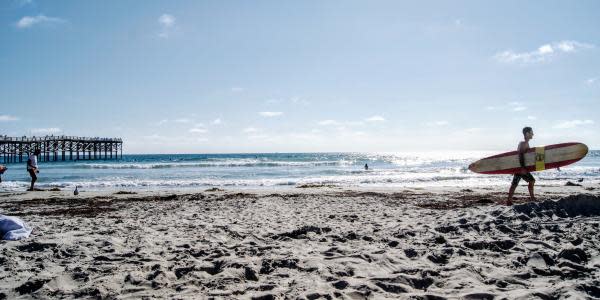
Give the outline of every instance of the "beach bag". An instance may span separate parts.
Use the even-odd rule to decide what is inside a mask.
[[[18,240],[26,238],[31,234],[32,228],[27,225],[24,221],[17,217],[12,216],[0,215],[0,237],[2,237],[2,240]]]

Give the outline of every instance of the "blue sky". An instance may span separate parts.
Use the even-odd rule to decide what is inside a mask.
[[[12,136],[55,134],[125,138],[125,153],[149,153],[356,151],[398,152],[432,150],[509,150],[516,147],[522,126],[533,126],[535,134],[534,145],[573,141],[583,142],[596,149],[600,148],[600,1],[503,1],[499,4],[481,1],[421,1],[417,2],[387,1],[73,1],[3,0],[0,4],[0,133]]]

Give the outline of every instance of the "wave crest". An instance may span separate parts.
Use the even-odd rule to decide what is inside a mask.
[[[287,167],[334,166],[339,166],[350,165],[350,163],[345,161],[330,161],[308,162],[298,162],[284,161],[278,162],[274,161],[268,162],[261,162],[257,161],[253,162],[233,161],[235,162],[211,162],[189,163],[131,163],[109,164],[105,164],[101,163],[97,164],[83,164],[74,166],[75,168],[90,169],[153,169],[176,168],[199,168],[222,167]]]

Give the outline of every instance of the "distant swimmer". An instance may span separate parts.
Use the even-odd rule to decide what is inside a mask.
[[[2,179],[1,175],[5,173],[4,172],[8,169],[3,165],[0,165],[0,184],[2,181]]]
[[[530,149],[528,141],[533,138],[534,133],[531,127],[525,127],[522,131],[525,140],[520,142],[517,149],[519,158],[519,162],[521,169],[519,173],[515,173],[509,190],[508,197],[506,204],[511,206],[514,192],[520,180],[522,179],[528,182],[528,188],[531,201],[535,201],[534,193],[534,189],[535,179],[530,172],[527,171],[525,163],[525,158],[524,156],[528,149]]]
[[[365,164],[364,167],[365,170],[368,170],[369,168],[368,164]]]
[[[37,177],[36,173],[39,173],[39,170],[37,162],[37,156],[42,152],[38,149],[36,149],[33,154],[30,155],[28,160],[27,163],[27,170],[29,173],[31,177],[31,185],[29,190],[27,191],[33,191],[34,189],[34,185],[37,179]]]

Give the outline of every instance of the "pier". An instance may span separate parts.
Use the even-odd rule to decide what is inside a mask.
[[[22,163],[27,161],[28,156],[38,149],[42,152],[38,157],[38,161],[44,162],[74,160],[99,160],[118,159],[122,158],[122,138],[77,137],[73,136],[16,137],[0,136],[0,156],[4,164],[13,163]]]

